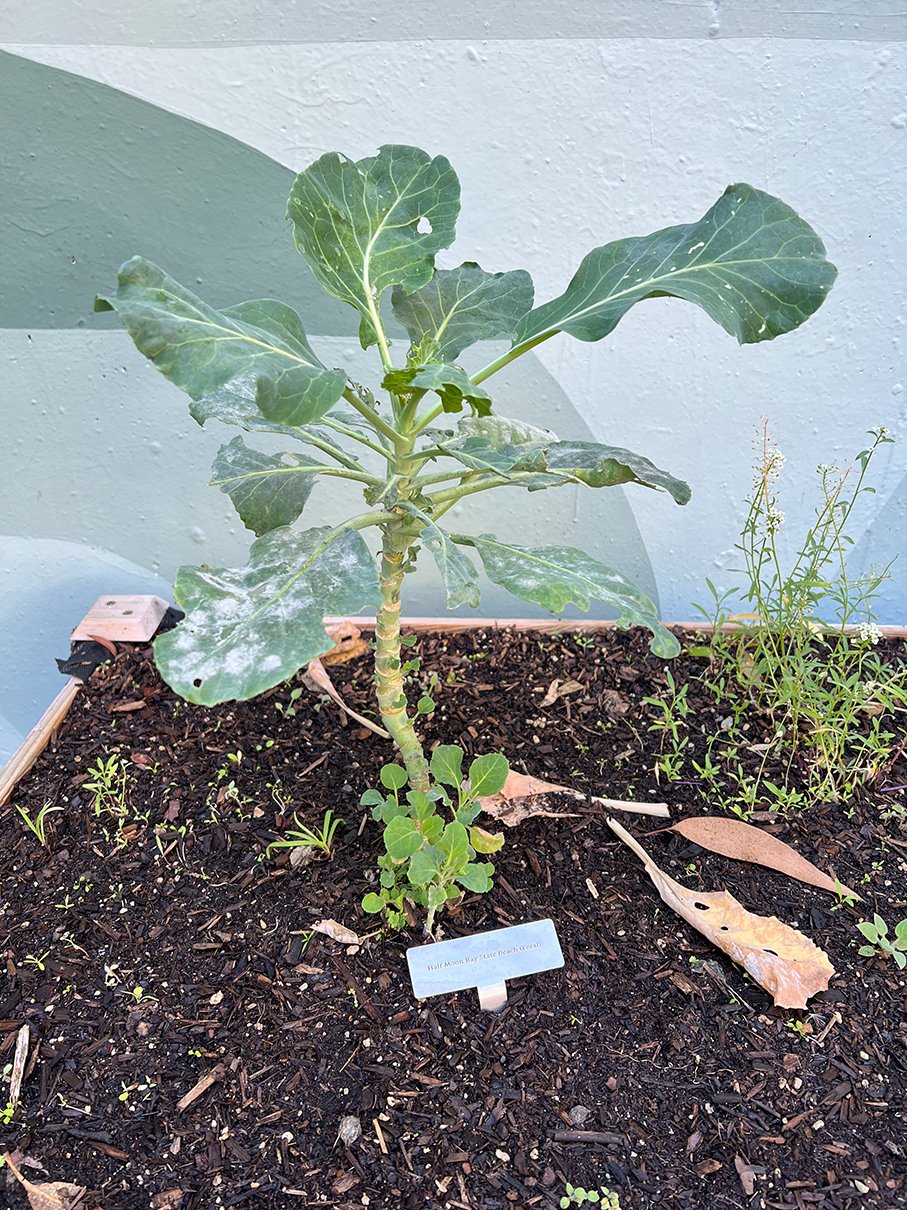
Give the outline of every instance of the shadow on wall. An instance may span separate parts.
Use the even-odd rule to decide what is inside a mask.
[[[1,602],[4,672],[0,694],[0,756],[33,724],[61,684],[52,658],[67,652],[69,632],[98,594],[150,590],[169,597],[169,585],[148,567],[169,576],[180,563],[242,564],[250,541],[225,497],[205,484],[216,447],[235,434],[215,425],[202,433],[188,417],[185,396],[152,371],[110,319],[90,313],[95,292],[109,291],[117,265],[138,251],[172,269],[216,307],[260,296],[279,297],[298,309],[322,354],[367,377],[353,313],[318,288],[281,220],[294,173],[231,137],[79,76],[0,52],[0,107],[10,118],[4,150],[0,236],[7,286],[0,296],[0,344],[10,368],[5,458],[16,460],[16,474],[0,473],[0,515],[15,536],[0,539],[7,589]],[[553,541],[582,546],[656,595],[651,564],[623,488],[596,493],[579,487],[553,492],[502,491],[458,508],[457,528],[506,536],[530,545]],[[591,433],[559,385],[534,357],[526,357],[501,377],[495,398],[500,411],[554,430],[563,438],[592,439]],[[424,558],[406,606],[408,613],[443,613],[443,598],[434,565]],[[481,615],[540,614],[486,582]],[[309,514],[319,524],[340,519],[347,504],[320,484]],[[110,499],[130,500],[129,511],[111,515]]]
[[[0,327],[30,328],[115,327],[115,320],[92,316],[94,294],[109,290],[116,267],[138,252],[171,265],[190,287],[218,308],[242,298],[277,297],[318,319],[318,332],[341,335],[356,330],[344,306],[324,295],[301,258],[293,255],[290,229],[282,221],[294,173],[258,151],[222,133],[85,78],[0,51],[0,111],[5,115],[0,210],[0,239],[5,281],[0,297]]]

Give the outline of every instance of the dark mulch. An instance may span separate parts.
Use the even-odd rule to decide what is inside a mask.
[[[691,887],[728,888],[746,907],[798,926],[828,952],[838,974],[805,1014],[773,1009],[769,997],[662,904],[637,859],[610,834],[601,810],[554,798],[552,808],[580,812],[575,818],[531,820],[508,832],[493,893],[468,899],[446,922],[448,936],[548,916],[556,922],[567,962],[563,970],[515,982],[501,1016],[479,1013],[474,992],[414,1002],[403,954],[421,935],[369,935],[356,950],[304,933],[311,922],[330,916],[365,935],[376,926],[358,907],[373,867],[380,831],[356,804],[386,756],[386,744],[306,693],[294,718],[278,712],[286,687],[252,703],[202,710],[177,700],[158,680],[148,649],[135,648],[97,672],[48,751],[2,812],[0,931],[8,974],[0,990],[0,1064],[9,1064],[20,1025],[27,1021],[32,1041],[20,1108],[0,1142],[43,1164],[51,1179],[80,1182],[104,1210],[162,1207],[553,1207],[566,1182],[617,1189],[624,1210],[762,1206],[795,1209],[907,1205],[905,986],[893,963],[861,959],[855,923],[876,909],[892,924],[906,914],[905,834],[880,814],[901,792],[843,805],[823,805],[766,826],[866,896],[856,909],[784,877],[712,856],[668,832],[645,841],[656,860]],[[665,665],[648,655],[643,635],[559,636],[472,632],[421,641],[423,668],[439,671],[438,708],[423,730],[428,741],[459,741],[474,752],[502,747],[517,767],[606,795],[668,800],[676,816],[703,811],[697,784],[656,785],[651,772],[657,744],[642,697],[663,691]],[[335,859],[298,870],[260,856],[288,820],[274,795],[315,824],[329,805],[345,818]],[[97,756],[119,751],[129,762],[129,820],[118,848],[81,785]],[[695,744],[726,714],[700,684],[703,661],[684,656],[672,666],[679,683],[689,681]],[[19,823],[15,803],[34,811],[47,799],[60,805],[46,853]],[[367,658],[331,671],[349,703],[371,709]],[[581,681],[583,692],[540,705],[555,677]],[[363,1136],[347,1147],[337,1137],[344,1115],[359,1117]],[[907,783],[907,763],[901,758],[878,789]],[[213,1083],[185,1109],[177,1104],[206,1073]],[[0,1196],[5,1207],[26,1204],[11,1180]],[[642,836],[650,821],[624,815],[626,826]]]

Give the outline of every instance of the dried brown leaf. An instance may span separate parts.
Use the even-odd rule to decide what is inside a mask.
[[[324,666],[322,659],[315,659],[309,663],[303,678],[306,685],[313,692],[324,692],[329,696],[343,709],[345,713],[376,734],[387,739],[391,738],[388,732],[370,720],[356,712],[346,704],[334,686]]]
[[[332,919],[324,919],[311,926],[312,931],[321,933],[342,944],[349,945],[360,945],[360,939],[357,933]]]
[[[580,683],[572,678],[562,682],[560,679],[555,679],[551,683],[541,703],[541,707],[546,707],[555,703],[559,698],[582,691],[585,687]]]
[[[775,1006],[804,1009],[810,997],[827,988],[834,970],[826,954],[801,933],[774,917],[764,917],[748,912],[730,893],[691,891],[674,881],[655,864],[640,844],[615,820],[608,819],[610,828],[641,860],[664,902],[748,972],[756,982],[772,995]]]
[[[497,794],[480,798],[483,811],[507,826],[512,827],[533,816],[556,818],[576,818],[576,813],[553,812],[546,809],[546,797],[553,794],[564,794],[579,800],[592,802],[614,809],[663,817],[669,817],[667,805],[662,803],[636,803],[584,795],[579,791],[559,784],[549,783],[537,778],[511,770],[508,774],[503,789]]]
[[[67,1182],[32,1182],[25,1178],[17,1166],[12,1156],[8,1154],[3,1157],[10,1170],[22,1186],[28,1199],[31,1210],[74,1210],[82,1201],[86,1192],[86,1187]]]
[[[612,689],[605,689],[601,695],[601,703],[606,714],[613,718],[617,718],[622,717],[627,714],[630,708],[630,704],[628,700],[616,690]]]
[[[834,880],[796,852],[791,846],[766,832],[741,821],[715,817],[695,817],[677,822],[670,828],[699,846],[732,859],[760,865],[834,894],[839,890]],[[857,894],[842,884],[838,884],[843,894],[859,899]]]

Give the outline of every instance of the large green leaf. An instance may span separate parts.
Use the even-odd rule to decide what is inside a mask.
[[[268,419],[261,414],[256,403],[256,386],[254,378],[248,376],[235,379],[212,392],[191,401],[189,406],[190,414],[203,427],[209,419],[215,419],[227,425],[235,426],[251,432],[269,432],[291,437],[303,443],[316,445],[339,461],[349,466],[359,462],[354,452],[339,445],[330,429],[308,425],[291,425]],[[355,421],[361,418],[349,409],[334,409],[321,419],[337,418],[347,425],[351,423],[349,412]]]
[[[280,683],[331,646],[322,621],[324,614],[354,614],[379,600],[376,564],[359,532],[343,531],[331,542],[328,526],[297,533],[287,528],[272,531],[253,543],[247,565],[239,569],[180,568],[174,586],[174,601],[188,616],[173,630],[159,637],[154,645],[157,664],[163,678],[183,698],[204,705],[251,698]]]
[[[668,659],[679,652],[679,645],[674,635],[659,623],[654,604],[649,597],[614,569],[575,548],[551,545],[530,549],[500,542],[490,534],[473,537],[453,534],[454,542],[475,547],[490,579],[522,599],[537,604],[554,613],[560,613],[571,602],[588,611],[592,600],[599,600],[618,612],[618,626],[643,625],[652,632],[651,651]]]
[[[139,350],[169,379],[193,397],[203,396],[240,376],[254,375],[256,386],[256,405],[265,416],[289,425],[311,422],[323,416],[341,397],[347,379],[344,371],[327,369],[312,352],[297,312],[274,300],[252,300],[217,312],[152,263],[137,256],[120,268],[115,298],[96,298],[95,310],[115,310]]]
[[[409,509],[424,525],[420,538],[435,560],[444,582],[448,609],[454,609],[466,604],[476,609],[480,602],[480,589],[476,570],[469,558],[451,541],[450,536],[426,515],[411,505]]]
[[[325,154],[297,177],[289,196],[288,215],[294,225],[296,244],[326,291],[357,309],[361,315],[360,340],[365,349],[378,340],[373,317],[384,290],[395,285],[407,294],[426,284],[433,275],[435,254],[453,242],[460,201],[459,181],[448,160],[409,146],[384,145],[377,155],[355,162],[337,153]]]
[[[453,362],[464,349],[481,340],[514,335],[519,321],[529,312],[533,304],[534,288],[530,275],[522,270],[493,274],[486,272],[473,262],[467,262],[452,270],[439,270],[425,286],[410,295],[398,287],[392,292],[392,304],[395,315],[403,325],[414,345],[420,345],[427,339],[433,347],[438,361]]]
[[[560,330],[586,341],[596,341],[609,334],[632,305],[644,298],[668,295],[694,302],[742,344],[768,340],[799,326],[821,305],[836,276],[836,269],[825,258],[824,245],[814,230],[785,203],[748,185],[732,185],[700,221],[665,229],[648,236],[619,240],[589,252],[563,295],[535,309],[520,323],[514,344],[537,340]]]
[[[228,444],[221,446],[213,464],[211,485],[216,486],[229,496],[245,526],[258,535],[292,524],[302,512],[310,494],[317,474],[325,468],[322,464],[289,452],[267,455],[246,445],[238,435]]]
[[[444,412],[461,412],[465,401],[478,415],[487,415],[491,408],[491,398],[482,386],[476,386],[460,366],[446,364],[429,364],[392,370],[386,374],[382,384],[384,388],[396,394],[414,390],[433,391],[440,396]]]
[[[690,498],[689,486],[642,456],[625,449],[591,442],[527,439],[513,445],[502,439],[506,429],[486,435],[480,433],[450,442],[437,442],[445,452],[472,470],[482,470],[513,478],[515,483],[533,490],[562,485],[569,482],[581,482],[593,488],[607,487],[631,483],[668,491],[678,504],[686,504]]]

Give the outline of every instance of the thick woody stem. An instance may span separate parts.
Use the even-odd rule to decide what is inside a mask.
[[[429,768],[422,746],[408,712],[402,671],[400,621],[401,600],[400,591],[404,573],[403,566],[407,550],[414,537],[403,521],[392,521],[384,527],[380,580],[381,602],[376,621],[375,677],[378,703],[383,723],[397,745],[409,775],[412,788],[424,792],[430,789]]]

